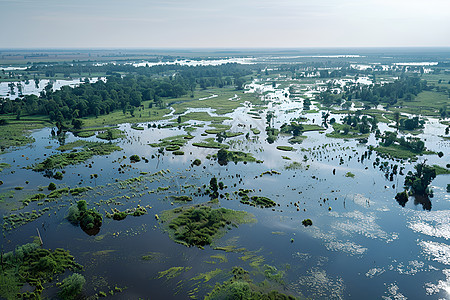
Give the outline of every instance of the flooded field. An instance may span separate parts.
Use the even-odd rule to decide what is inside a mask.
[[[337,123],[343,123],[347,114],[338,113],[342,106],[325,109],[311,98],[311,104],[304,103],[322,83],[295,86],[300,92],[294,92],[290,85],[255,80],[245,88],[248,93],[257,93],[254,103],[247,101],[231,113],[219,115],[211,108],[188,108],[180,114],[174,114],[174,110],[159,121],[121,124],[114,128],[118,136],[105,137],[106,128],[94,130],[91,137],[81,137],[68,132],[61,136],[56,135],[54,127],[32,131],[34,142],[26,146],[10,149],[0,156],[0,163],[7,165],[0,173],[0,207],[3,217],[2,251],[6,253],[23,244],[30,243],[39,234],[46,249],[64,248],[84,267],[81,272],[86,279],[83,297],[92,298],[103,296],[119,299],[201,299],[208,295],[218,300],[223,290],[235,288],[229,278],[247,278],[244,283],[262,294],[274,291],[302,299],[365,299],[368,295],[377,299],[447,299],[450,295],[450,213],[449,174],[437,175],[431,184],[433,198],[411,198],[401,206],[395,197],[403,188],[406,174],[419,162],[446,167],[450,162],[450,140],[443,138],[446,126],[434,117],[427,117],[422,131],[414,135],[424,142],[428,152],[415,158],[392,158],[376,151],[384,131],[395,131],[395,122],[378,111],[378,133],[371,131],[361,139],[336,137],[332,124],[323,119],[325,112]],[[277,133],[274,142],[269,143],[271,135],[293,121],[303,125],[301,135]],[[83,215],[93,207],[104,217],[100,226],[93,220],[84,224]],[[194,216],[184,225],[182,218],[189,218],[189,207],[202,208],[208,217]],[[52,298],[57,294],[57,287],[48,283],[41,297]],[[229,161],[220,164],[219,149],[226,149]],[[203,220],[218,230],[204,232]],[[214,100],[218,95],[213,93],[198,100]],[[8,86],[1,82],[1,95],[9,92]],[[47,83],[41,81],[40,86],[24,92],[34,93]],[[78,155],[85,155],[80,163],[70,164]],[[398,137],[413,137],[411,133],[398,132]],[[242,101],[236,94],[228,101]],[[360,80],[359,84],[371,84],[370,80]],[[46,168],[52,163],[63,167]],[[86,201],[84,209],[79,206],[82,200]],[[109,150],[106,145],[118,147]]]

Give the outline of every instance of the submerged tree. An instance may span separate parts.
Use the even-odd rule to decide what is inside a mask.
[[[416,173],[409,171],[405,179],[405,188],[411,192],[411,194],[416,195],[422,196],[430,194],[428,187],[431,182],[436,176],[436,172],[434,168],[425,164],[425,162],[416,165],[415,167]]]

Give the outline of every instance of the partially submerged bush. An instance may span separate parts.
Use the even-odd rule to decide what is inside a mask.
[[[138,162],[142,159],[137,155],[131,155],[130,157],[130,161],[133,162]]]
[[[76,296],[80,294],[84,285],[86,281],[84,277],[80,274],[76,273],[74,273],[63,280],[58,295],[60,298],[65,299],[71,300],[76,298]]]
[[[310,226],[312,226],[312,221],[309,219],[304,219],[302,222],[302,223],[305,227]]]
[[[55,183],[51,182],[48,186],[48,190],[52,191],[57,189],[56,188],[56,187]]]

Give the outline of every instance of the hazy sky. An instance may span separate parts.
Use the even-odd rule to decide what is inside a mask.
[[[298,47],[345,47],[450,46],[450,0],[444,0],[189,0],[43,0],[0,0],[0,48],[73,48],[112,47],[117,48],[132,47],[155,48],[210,48],[267,47],[271,48]]]

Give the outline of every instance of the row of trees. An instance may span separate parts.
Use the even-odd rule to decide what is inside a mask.
[[[121,76],[109,76],[106,82],[99,80],[94,83],[86,82],[75,88],[65,86],[57,91],[52,91],[52,86],[48,85],[41,93],[39,97],[34,95],[29,95],[13,100],[5,99],[0,102],[0,114],[35,115],[48,115],[51,121],[61,122],[83,117],[107,114],[115,110],[121,109],[125,112],[141,105],[143,101],[151,100],[153,105],[161,107],[165,106],[163,98],[176,98],[190,93],[192,97],[198,82],[204,88],[212,85],[222,87],[226,85],[236,84],[236,89],[241,89],[244,81],[241,77],[251,71],[240,68],[238,64],[211,67],[187,67],[181,72],[166,76],[135,75]],[[232,77],[222,77],[223,73]]]

